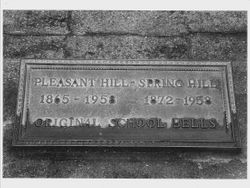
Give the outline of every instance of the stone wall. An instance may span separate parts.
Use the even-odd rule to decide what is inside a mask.
[[[141,178],[246,178],[247,158],[246,154],[247,140],[246,136],[247,124],[247,91],[246,87],[247,73],[247,12],[219,11],[208,12],[190,11],[10,11],[4,10],[3,15],[3,25],[4,39],[3,43],[4,69],[4,142],[3,169],[4,177],[58,177]],[[113,148],[11,148],[12,123],[15,115],[16,101],[18,89],[19,69],[19,63],[22,58],[61,59],[140,59],[179,60],[232,61],[236,102],[243,146],[241,151],[197,149],[179,149]]]

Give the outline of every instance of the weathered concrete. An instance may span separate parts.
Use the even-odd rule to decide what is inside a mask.
[[[4,43],[3,47],[4,53],[4,105],[4,142],[3,169],[4,177],[53,177],[130,178],[247,178],[247,161],[247,92],[246,88],[247,72],[247,29],[246,12],[223,12],[149,11],[10,11],[4,11]],[[146,59],[179,60],[228,61],[232,61],[236,103],[242,138],[242,152],[233,152],[225,150],[185,149],[107,148],[11,148],[11,135],[13,131],[19,75],[19,64],[21,58],[63,59],[67,58],[102,59]]]

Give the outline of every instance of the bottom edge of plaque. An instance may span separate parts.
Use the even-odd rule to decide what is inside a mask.
[[[137,142],[129,141],[123,143],[118,141],[116,142],[118,143],[113,143],[113,141],[100,142],[90,141],[89,142],[83,141],[60,141],[62,142],[54,141],[45,141],[47,140],[39,141],[29,141],[13,140],[12,145],[14,147],[60,147],[64,146],[71,147],[145,147],[145,148],[149,147],[170,148],[213,148],[238,149],[242,149],[239,143],[235,142],[201,142],[203,143],[195,142],[171,142],[149,143],[141,141]]]

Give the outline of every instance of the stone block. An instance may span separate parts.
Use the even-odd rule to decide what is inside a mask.
[[[166,37],[150,37],[128,36],[103,36],[99,37],[85,36],[76,36],[70,37],[65,41],[67,46],[65,49],[67,58],[99,59],[187,59],[189,51],[189,45],[188,40],[184,37],[174,37],[170,38]]]
[[[40,11],[8,10],[4,10],[3,13],[3,33],[6,34],[32,35],[61,35],[69,33],[68,28],[68,12],[66,11]]]
[[[187,13],[187,17],[186,22],[188,26],[190,32],[205,32],[210,33],[208,32],[214,33],[218,32],[219,33],[232,33],[243,32],[247,32],[247,12],[245,11],[191,11]]]
[[[190,59],[203,60],[224,61],[246,60],[247,58],[247,39],[246,34],[228,34],[230,35],[222,34],[195,34],[190,36]]]
[[[4,121],[8,120],[13,121],[15,116],[16,108],[17,97],[18,91],[19,76],[20,64],[20,60],[13,60],[8,59],[3,61],[3,119]]]
[[[172,36],[181,35],[198,32],[215,32],[224,33],[247,32],[247,12],[227,11],[156,11],[72,11],[71,31],[76,35],[85,35],[108,34],[114,34],[118,35],[121,34],[147,36]]]
[[[3,45],[3,54],[4,58],[62,58],[63,56],[64,37],[60,36],[12,36],[6,35],[4,36]]]
[[[232,61],[232,70],[233,74],[234,88],[235,94],[247,94],[247,61]]]
[[[145,35],[158,35],[167,36],[176,35],[187,32],[185,25],[185,17],[182,13],[178,12],[170,11],[72,11],[72,18],[71,27],[74,34],[78,35],[89,34],[107,33],[120,34],[131,34],[144,36]]]

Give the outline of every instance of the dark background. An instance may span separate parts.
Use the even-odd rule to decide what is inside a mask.
[[[13,11],[3,10],[3,51],[4,61],[3,86],[4,90],[3,109],[4,124],[3,129],[4,136],[3,145],[3,177],[39,177],[104,178],[247,178],[247,89],[246,85],[247,75],[247,12],[241,11],[216,11],[202,12],[194,11],[190,12],[184,11]],[[200,149],[162,148],[74,148],[70,147],[52,148],[11,148],[11,142],[18,90],[19,70],[19,63],[21,58],[58,59],[145,59],[168,60],[232,61],[237,110],[242,139],[242,151]]]

